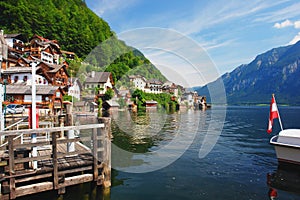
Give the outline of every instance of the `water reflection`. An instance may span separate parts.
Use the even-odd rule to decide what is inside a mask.
[[[114,137],[112,147],[112,167],[116,169],[125,171],[127,172],[140,173],[148,172],[160,169],[170,164],[179,158],[189,147],[193,142],[199,130],[206,126],[206,118],[193,111],[189,110],[184,112],[167,113],[163,110],[151,110],[151,109],[144,112],[115,111],[111,111],[112,125],[112,132],[114,133]],[[200,119],[205,120],[200,124]]]
[[[300,194],[300,166],[292,165],[278,165],[278,167],[276,171],[272,173],[268,173],[267,176],[267,185],[268,185],[270,189],[281,190],[289,192],[294,193]],[[280,193],[280,192],[281,191],[277,192]]]
[[[180,119],[180,115],[176,114],[166,115],[164,113],[156,112],[150,110],[146,112],[143,112],[114,111],[112,114],[112,131],[114,134],[114,138],[113,142],[118,146],[124,150],[136,153],[144,153],[156,150],[155,146],[158,148],[160,143],[167,143],[172,140],[176,133],[175,132],[179,125]]]
[[[57,191],[49,191],[32,195],[30,195],[18,198],[18,200],[39,200],[43,199],[52,200],[110,200],[110,189],[104,189],[101,187],[95,185],[97,184],[91,183],[86,183],[84,184],[83,184],[72,186],[66,188],[66,193],[63,195],[59,195],[58,196]]]

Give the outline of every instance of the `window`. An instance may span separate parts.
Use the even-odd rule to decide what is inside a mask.
[[[16,83],[18,81],[19,77],[17,76],[14,77],[14,82]]]
[[[28,78],[27,76],[24,76],[23,79],[24,82],[27,82]]]

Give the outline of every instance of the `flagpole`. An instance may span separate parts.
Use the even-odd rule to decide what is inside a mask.
[[[278,108],[275,97],[275,94],[272,94],[272,95],[274,99],[275,104],[277,108],[278,118],[281,129],[282,131],[283,129],[283,128],[280,116]]]

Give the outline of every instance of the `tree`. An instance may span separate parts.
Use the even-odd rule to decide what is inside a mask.
[[[108,89],[105,93],[104,96],[104,100],[109,100],[114,96],[114,92],[113,89],[109,88]]]
[[[102,99],[100,98],[98,98],[98,112],[97,116],[100,117],[101,117],[102,113]]]

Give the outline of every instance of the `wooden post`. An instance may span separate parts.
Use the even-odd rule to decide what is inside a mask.
[[[93,147],[92,145],[93,157],[93,167],[94,181],[97,181],[98,179],[98,173],[99,175],[98,170],[98,146],[97,133],[97,129],[94,128],[92,132],[92,141]]]
[[[111,185],[111,141],[112,137],[111,126],[111,118],[108,118],[107,123],[105,123],[106,131],[107,129],[106,142],[106,151],[107,167],[107,171],[108,169],[106,176],[106,180],[105,178],[104,184],[106,187],[110,187]]]
[[[64,127],[64,118],[66,118],[62,115],[60,115],[58,116],[59,120],[60,127]],[[64,136],[64,131],[61,131],[60,138],[63,138]]]
[[[8,140],[9,156],[9,175],[11,176],[15,174],[14,167],[15,167],[14,158],[14,151],[13,140],[14,136],[8,136]],[[10,199],[15,199],[16,197],[16,192],[15,194],[16,189],[15,182],[15,178],[11,178],[9,179],[10,189]]]
[[[53,132],[52,135],[52,154],[53,170],[53,187],[54,189],[58,189],[58,183],[59,185],[58,178],[58,169],[57,152],[57,141],[56,132]]]
[[[105,188],[110,187],[111,185],[111,136],[112,138],[111,131],[111,119],[109,118],[103,117],[98,120],[101,121],[104,123],[104,128],[100,129],[103,134],[104,138],[103,145],[104,149],[102,159],[103,157],[103,171],[102,173],[104,177],[103,186]]]

